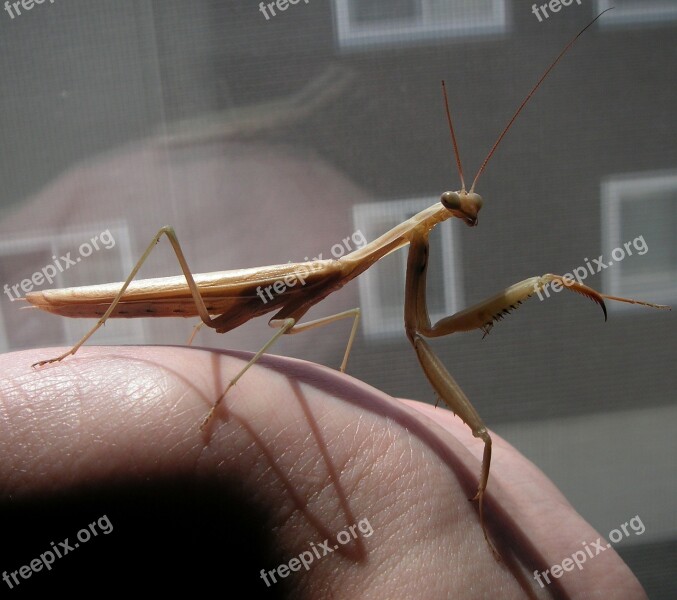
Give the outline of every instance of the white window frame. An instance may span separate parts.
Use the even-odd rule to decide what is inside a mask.
[[[662,24],[666,22],[677,20],[677,3],[673,2],[673,6],[667,6],[665,0],[635,0],[631,6],[618,5],[612,0],[596,0],[596,5],[595,10],[596,14],[613,6],[613,10],[608,13],[598,22],[600,27],[614,27],[647,24]]]
[[[7,333],[4,320],[4,315],[2,310],[0,310],[0,352],[9,352],[10,350],[9,346]]]
[[[102,250],[107,253],[116,252],[122,266],[123,274],[130,273],[135,263],[133,257],[131,240],[127,221],[121,221],[91,224],[68,229],[54,234],[48,231],[33,232],[15,236],[3,236],[0,240],[0,260],[12,260],[13,256],[32,252],[47,251],[48,256],[57,255],[71,249],[71,257],[76,260],[79,246],[101,232],[109,230],[116,244],[109,249],[102,248],[88,256],[87,261],[95,261]],[[143,343],[145,339],[144,323],[140,322],[133,326],[123,327],[124,331],[118,327],[101,328],[97,334],[97,340],[100,344],[135,343]],[[60,322],[62,330],[61,341],[64,345],[74,344],[92,327],[93,319],[83,319],[61,318]],[[0,352],[22,349],[17,347],[10,347],[5,321],[9,317],[0,308]],[[52,285],[47,282],[34,290],[51,289],[68,286],[68,269],[63,272],[57,272]],[[16,306],[18,311],[20,303],[10,303],[12,307]],[[19,282],[7,282],[11,285]],[[45,265],[35,266],[39,269]],[[76,270],[77,265],[70,268]],[[103,283],[93,281],[92,284]],[[30,274],[25,275],[30,279]]]
[[[403,335],[404,287],[399,290],[396,298],[382,298],[379,289],[379,278],[388,276],[385,265],[377,263],[358,278],[361,313],[362,332],[368,339],[379,339],[399,336]],[[444,288],[443,310],[438,313],[431,313],[430,317],[433,322],[459,311],[463,300],[462,271],[460,240],[455,219],[450,219],[437,226],[431,235],[441,235],[442,247],[442,256],[433,255],[432,260],[435,266],[440,266],[443,274]],[[438,197],[421,197],[414,198],[356,204],[353,208],[353,218],[355,231],[370,232],[375,228],[371,225],[376,221],[381,222],[385,216],[393,217],[392,227],[402,222],[412,213],[417,213],[438,201]],[[399,257],[398,267],[403,275],[406,273],[407,247],[396,252]],[[400,305],[396,317],[386,317],[381,308],[387,303]],[[378,235],[387,232],[383,229]]]
[[[453,38],[504,33],[508,30],[509,20],[506,0],[492,0],[491,10],[483,22],[479,23],[475,20],[437,22],[425,20],[425,13],[422,21],[408,21],[399,19],[385,20],[380,24],[362,25],[350,21],[350,3],[361,0],[333,0],[335,30],[338,47],[344,50],[353,50],[387,45],[398,46],[443,38]],[[426,0],[415,0],[425,5]],[[455,0],[447,0],[451,3]]]
[[[677,171],[661,171],[610,175],[601,182],[601,202],[602,248],[605,263],[609,263],[612,251],[630,241],[621,239],[621,206],[623,202],[650,202],[653,193],[674,190],[677,195]],[[602,291],[608,295],[631,297],[635,299],[665,304],[677,303],[677,278],[675,273],[656,273],[642,276],[640,280],[626,276],[622,278],[622,270],[612,265],[602,271]],[[609,310],[625,313],[634,307],[630,304],[618,302],[610,302],[606,304]],[[645,239],[649,254],[651,250],[651,241]],[[626,256],[624,260],[635,258]],[[636,232],[643,236],[645,232]]]

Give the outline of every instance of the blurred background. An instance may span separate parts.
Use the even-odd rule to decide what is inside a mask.
[[[317,0],[258,4],[254,1],[59,0],[0,11],[0,287],[0,350],[73,344],[93,324],[20,309],[26,290],[122,281],[160,226],[173,224],[194,273],[334,257],[381,233],[437,200],[442,191],[460,188],[443,109],[440,80],[447,82],[466,178],[470,180],[503,127],[545,68],[573,36],[611,2],[587,1],[550,12],[516,0]],[[613,9],[592,26],[556,68],[509,132],[477,186],[485,201],[477,229],[448,221],[433,233],[428,295],[432,317],[439,318],[471,305],[528,276],[591,266],[586,283],[606,293],[677,305],[677,88],[675,84],[677,1],[615,0]],[[647,530],[615,545],[653,598],[672,598],[677,537],[675,461],[676,313],[610,303],[607,324],[596,306],[577,294],[552,293],[550,298],[532,300],[497,325],[484,340],[480,331],[433,341],[435,347],[490,428],[504,436],[550,476],[577,509],[603,536],[638,514]],[[435,402],[405,336],[402,321],[406,251],[399,251],[312,310],[309,319],[360,306],[363,317],[348,372],[393,395]],[[111,322],[91,340],[97,344],[185,343],[196,320],[134,319]],[[273,351],[338,367],[351,326],[346,321],[281,341]],[[196,345],[257,350],[272,334],[261,319],[223,336],[203,330]],[[180,274],[173,252],[164,240],[141,270],[141,277]],[[32,275],[54,272],[53,285]]]

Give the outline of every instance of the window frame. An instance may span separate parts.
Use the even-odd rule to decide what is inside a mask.
[[[342,50],[372,50],[374,46],[397,47],[413,44],[419,44],[446,38],[453,39],[474,36],[484,36],[502,34],[508,31],[510,23],[507,0],[491,0],[491,8],[485,23],[479,24],[475,21],[443,22],[405,20],[401,19],[383,20],[380,25],[362,25],[350,21],[350,3],[357,0],[332,0],[333,9],[335,37],[338,48]],[[420,4],[427,0],[414,0]]]
[[[36,231],[14,236],[3,236],[0,240],[0,257],[11,261],[11,257],[31,252],[48,251],[48,256],[57,255],[69,249],[74,258],[80,245],[87,242],[95,235],[107,230],[111,232],[116,244],[109,249],[115,249],[125,277],[131,271],[135,263],[133,258],[131,238],[127,221],[117,220],[111,224],[94,223],[66,229],[56,233],[45,231]],[[143,343],[145,339],[145,327],[140,321],[133,326],[124,327],[124,332],[119,328],[101,328],[97,334],[97,340],[101,346],[122,343]],[[61,332],[60,336],[62,345],[73,345],[93,326],[94,319],[60,318]],[[0,304],[0,353],[23,349],[25,346],[12,346],[9,341],[5,312]],[[85,284],[75,284],[68,282],[67,269],[62,272],[57,272],[53,283],[46,282],[34,291],[66,287],[77,287]],[[88,257],[92,260],[102,253],[95,251]],[[104,283],[92,281],[91,284]]]
[[[607,265],[612,251],[628,241],[621,239],[621,210],[623,202],[650,201],[651,193],[674,189],[677,197],[677,170],[615,174],[607,176],[600,184],[601,226],[601,250]],[[677,281],[671,286],[666,286],[664,282],[670,279],[670,273],[661,273],[654,271],[653,282],[650,277],[644,276],[641,281],[633,286],[630,282],[637,279],[627,275],[623,276],[622,269],[612,267],[602,271],[602,289],[605,294],[616,296],[628,296],[640,300],[665,304],[677,303]],[[627,312],[634,307],[628,303],[611,302],[607,304],[610,311]]]
[[[596,4],[595,10],[597,14],[610,8],[614,9],[605,15],[598,23],[601,28],[626,27],[636,25],[660,25],[668,22],[677,20],[677,3],[673,6],[665,6],[663,2],[654,0],[647,0],[635,1],[633,6],[619,6],[611,0],[595,0]]]

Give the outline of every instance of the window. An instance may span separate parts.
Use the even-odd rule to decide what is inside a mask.
[[[599,22],[601,27],[608,27],[647,23],[661,23],[677,19],[677,2],[673,0],[597,0],[596,13],[612,7],[615,9],[605,15]]]
[[[604,292],[611,295],[623,296],[665,304],[675,303],[677,299],[677,172],[665,173],[647,173],[611,176],[601,185],[602,211],[602,248],[605,263],[609,266],[602,271]],[[624,309],[632,305],[614,302],[609,304],[610,309]]]
[[[368,47],[375,45],[399,45],[438,38],[488,34],[504,32],[507,26],[506,0],[334,0],[335,25],[339,47],[344,48]]]
[[[403,248],[387,256],[359,277],[360,304],[363,308],[361,320],[364,334],[369,338],[402,335],[403,326],[405,281],[406,277],[407,249]],[[427,280],[428,306],[432,322],[458,311],[462,300],[460,259],[458,237],[454,232],[457,223],[451,223],[456,219],[449,219],[435,228],[430,237],[430,256]],[[369,241],[373,240],[395,226],[436,202],[437,198],[420,198],[359,204],[353,207],[355,230],[361,230]]]
[[[98,224],[53,235],[43,232],[12,237],[4,236],[0,243],[0,281],[4,289],[0,305],[0,352],[32,347],[36,338],[45,346],[74,344],[94,325],[94,319],[75,319],[59,317],[37,310],[23,311],[17,316],[16,304],[27,292],[62,287],[71,287],[124,280],[134,265],[127,224],[118,222],[110,226]],[[143,342],[143,322],[122,320],[119,326],[99,329],[97,341],[103,344]]]

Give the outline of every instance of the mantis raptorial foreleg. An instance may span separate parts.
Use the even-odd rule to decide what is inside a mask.
[[[339,320],[352,317],[353,324],[344,356],[340,369],[344,373],[354,339],[356,335],[360,312],[360,308],[355,308],[343,312],[321,318],[301,324],[297,324],[296,319],[292,317],[282,319],[273,317],[269,322],[270,326],[278,329],[271,339],[257,352],[229,383],[226,389],[218,398],[201,424],[201,429],[205,428],[215,413],[218,407],[229,391],[251,366],[255,364],[264,353],[284,334],[294,334],[332,323]],[[305,313],[305,308],[301,314]]]
[[[477,493],[472,500],[478,500],[480,519],[484,536],[495,555],[499,556],[489,539],[484,520],[483,507],[483,498],[487,485],[490,468],[492,441],[485,425],[479,415],[454,379],[427,343],[422,337],[438,337],[458,332],[479,329],[487,334],[494,322],[550,283],[557,282],[592,299],[602,307],[606,316],[604,298],[659,308],[668,308],[660,305],[601,294],[591,288],[565,277],[549,274],[529,278],[511,286],[496,295],[469,308],[442,319],[431,326],[426,299],[426,279],[428,255],[428,231],[420,227],[412,232],[408,257],[405,294],[405,329],[425,373],[436,393],[448,406],[457,415],[470,427],[474,436],[481,439],[485,445]]]
[[[483,507],[483,498],[488,480],[491,458],[492,440],[483,421],[457,383],[427,343],[421,336],[429,333],[431,329],[426,300],[426,278],[428,255],[428,236],[426,231],[415,231],[410,242],[407,266],[405,296],[405,331],[415,350],[420,363],[429,381],[437,394],[455,414],[459,416],[471,429],[474,436],[481,439],[485,444],[479,485],[474,500],[478,500],[480,520],[485,538],[496,558],[500,560],[499,554],[489,539],[484,520]]]

